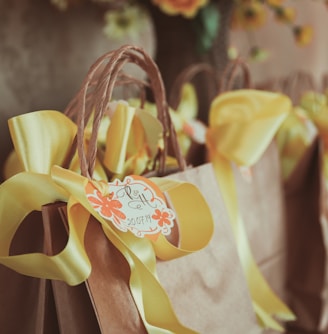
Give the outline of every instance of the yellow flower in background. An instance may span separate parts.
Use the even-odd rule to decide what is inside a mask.
[[[303,25],[305,26],[297,26],[293,28],[294,37],[296,41],[299,46],[305,46],[309,44],[312,40],[313,36],[313,30],[312,26],[308,25]]]
[[[238,58],[239,56],[239,52],[237,48],[238,47],[233,46],[229,46],[227,50],[227,53],[228,59],[233,60]]]
[[[268,5],[276,7],[277,6],[281,6],[284,2],[286,0],[266,0],[266,2]]]
[[[277,7],[275,10],[275,19],[280,22],[283,23],[291,23],[295,20],[296,16],[296,11],[294,8],[290,7]]]
[[[270,55],[270,54],[267,50],[260,48],[256,46],[254,47],[252,47],[249,53],[250,60],[258,62],[264,61],[268,59]]]
[[[152,0],[152,3],[156,5],[165,13],[171,15],[179,15],[179,14],[187,18],[193,18],[197,13],[199,9],[206,5],[209,1],[207,0]]]
[[[266,21],[267,17],[267,13],[265,8],[263,4],[259,2],[255,1],[246,2],[240,3],[234,7],[234,10],[232,16],[232,28],[240,28],[248,30],[256,29],[264,25]]]
[[[145,10],[140,6],[134,5],[130,5],[116,10],[112,9],[108,10],[104,15],[105,25],[103,31],[106,36],[110,38],[117,39],[123,39],[127,37],[138,37],[140,31],[143,26],[143,24],[147,19],[147,15]]]

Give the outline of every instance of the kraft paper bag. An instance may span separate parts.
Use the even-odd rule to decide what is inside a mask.
[[[145,333],[145,327],[151,333],[218,333],[260,333],[258,327],[232,233],[211,165],[205,165],[200,168],[184,170],[181,156],[177,155],[182,172],[176,175],[177,179],[187,179],[197,187],[191,185],[186,189],[198,195],[190,197],[186,190],[181,192],[171,191],[179,187],[180,183],[160,177],[153,181],[160,183],[167,192],[168,201],[174,211],[174,205],[186,205],[185,201],[175,198],[173,194],[181,194],[200,203],[190,202],[187,210],[205,212],[201,229],[197,221],[192,222],[195,235],[189,236],[188,243],[198,245],[187,247],[183,232],[191,219],[178,215],[177,223],[181,228],[181,242],[172,238],[175,248],[167,244],[162,235],[159,243],[151,246],[150,242],[115,230],[113,222],[108,224],[96,210],[91,208],[87,198],[89,186],[94,193],[103,183],[92,178],[96,160],[96,141],[90,140],[85,157],[84,129],[88,117],[84,114],[78,116],[77,145],[80,159],[81,175],[58,165],[50,167],[50,175],[28,171],[14,176],[1,189],[16,194],[17,188],[29,190],[33,185],[37,192],[37,203],[42,205],[42,222],[44,226],[44,249],[48,255],[58,255],[54,258],[29,254],[30,263],[19,262],[19,269],[13,258],[9,259],[5,249],[1,260],[24,274],[40,277],[61,279],[76,286],[72,287],[58,281],[50,281],[55,309],[60,333]],[[106,67],[110,73],[106,86],[111,87],[111,83],[127,59],[149,69],[153,82],[158,83],[156,92],[165,100],[160,80],[155,78],[156,67],[144,52],[132,46],[125,46],[116,51]],[[20,202],[12,201],[11,197],[3,201],[2,214],[7,214],[6,207],[19,208]],[[167,115],[163,115],[163,128],[169,130],[174,139],[174,132]],[[166,155],[162,153],[158,169],[161,176],[166,163]],[[58,120],[58,114],[52,112],[49,121]],[[35,208],[36,204],[32,201],[23,210]],[[20,215],[14,215],[14,224],[20,224]],[[161,256],[167,261],[155,261],[155,255]],[[44,266],[34,266],[41,257]],[[204,231],[204,238],[199,243],[198,236]],[[211,240],[214,221],[215,225],[215,237]],[[160,215],[158,225],[166,223]],[[159,285],[154,269],[158,269]],[[64,123],[70,128],[74,131],[74,125]],[[165,103],[159,103],[165,113]],[[11,232],[3,234],[11,239]],[[68,203],[57,203],[58,198]],[[172,309],[168,301],[172,299]],[[184,206],[179,210],[186,212]],[[110,100],[110,95],[107,91],[106,95]],[[90,214],[97,218],[89,218]],[[160,316],[164,309],[165,315]],[[6,194],[2,192],[3,200]]]
[[[287,285],[289,303],[297,315],[297,321],[289,323],[287,333],[292,334],[301,333],[322,334],[328,332],[328,297],[327,293],[328,281],[328,264],[327,193],[323,180],[321,142],[316,138],[307,149],[285,184],[285,192],[286,210],[288,222]]]
[[[0,328],[2,333],[13,334],[19,333],[34,334],[42,334],[44,333],[55,334],[59,333],[56,311],[51,284],[50,280],[39,279],[22,275],[0,264]],[[43,232],[42,217],[40,212],[33,212],[27,216],[17,232],[10,249],[12,255],[35,251],[43,251]]]
[[[213,334],[220,332],[224,334],[253,333],[262,333],[256,321],[249,294],[239,260],[231,230],[219,189],[216,184],[211,164],[207,164],[199,167],[167,176],[170,178],[190,182],[196,185],[202,192],[211,209],[215,223],[215,234],[209,245],[203,250],[175,260],[157,262],[157,269],[160,282],[167,292],[177,316],[182,323],[200,333]],[[94,218],[90,219],[86,235],[85,245],[92,264],[92,272],[84,286],[83,296],[69,292],[72,288],[61,282],[53,282],[58,318],[62,333],[95,333],[146,333],[130,293],[128,284],[129,274],[129,268],[124,258],[116,248],[106,238],[99,224]],[[83,303],[85,307],[75,308],[79,303]],[[97,317],[98,325],[90,321]],[[86,325],[80,327],[80,320]],[[89,330],[85,328],[89,323]],[[84,295],[87,290],[88,296]],[[87,311],[91,306],[92,310]]]
[[[272,288],[284,302],[286,300],[285,282],[286,280],[286,255],[287,251],[285,206],[284,205],[284,195],[280,170],[280,162],[277,148],[274,142],[272,142],[259,161],[248,170],[244,171],[234,168],[239,207],[243,217],[250,244],[255,260],[263,274]]]
[[[193,183],[200,189],[211,209],[215,223],[215,232],[210,244],[204,249],[186,257],[163,263],[158,263],[158,271],[160,279],[167,291],[177,313],[180,318],[201,333],[261,333],[255,318],[249,293],[239,259],[232,231],[222,197],[211,164],[204,165],[171,175],[168,177]],[[193,203],[196,208],[197,203]]]

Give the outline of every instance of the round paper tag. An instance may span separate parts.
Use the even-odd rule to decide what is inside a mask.
[[[94,210],[98,212],[104,219],[109,220],[113,223],[115,227],[124,232],[131,231],[136,237],[147,237],[151,239],[156,239],[161,232],[164,235],[169,235],[174,224],[175,215],[173,211],[166,206],[165,198],[158,187],[148,179],[138,176],[127,176],[123,181],[116,180],[107,184],[106,193],[105,195],[91,183],[88,183],[86,190],[87,197]]]

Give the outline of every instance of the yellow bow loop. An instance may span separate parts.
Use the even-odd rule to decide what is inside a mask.
[[[271,316],[276,316],[283,320],[293,320],[294,316],[287,306],[283,304],[271,289],[261,273],[253,257],[241,215],[238,208],[236,187],[231,162],[243,166],[249,166],[256,163],[268,146],[279,127],[291,109],[291,102],[289,98],[281,94],[245,89],[225,93],[218,96],[212,103],[209,118],[209,128],[207,134],[207,145],[210,159],[213,164],[216,176],[222,192],[234,233],[238,251],[245,274],[252,298],[255,311],[259,319],[259,323],[266,327],[282,331],[282,327]]]
[[[153,115],[146,111],[132,107],[122,102],[118,102],[107,132],[105,152],[103,162],[106,167],[120,178],[130,174],[142,174],[147,168],[150,162],[156,154],[158,150],[159,141],[162,134],[162,127],[159,121]]]
[[[29,171],[37,173],[49,174],[51,167],[55,164],[62,165],[72,145],[77,129],[76,125],[68,118],[60,112],[52,110],[44,110],[30,113],[11,118],[8,122],[11,135],[15,149],[23,165],[25,171]]]
[[[265,151],[282,122],[291,108],[291,103],[289,97],[279,94],[245,89],[222,94],[212,101],[209,119],[209,135],[212,139],[216,150],[227,159],[234,162],[239,165],[244,165],[249,166],[255,163]]]
[[[58,254],[54,256],[48,256],[44,254],[26,254],[11,256],[9,253],[10,245],[18,228],[28,214],[35,210],[40,211],[43,205],[62,201],[67,202],[69,196],[64,189],[55,184],[49,175],[51,168],[53,164],[62,164],[69,153],[76,133],[76,125],[62,113],[50,110],[44,110],[15,117],[9,120],[10,131],[17,154],[26,170],[11,177],[0,186],[0,222],[1,248],[0,263],[5,265],[23,274],[42,278],[61,279],[72,285],[79,284],[89,276],[91,268],[88,258],[84,251],[83,241],[84,231],[89,217],[80,212],[81,220],[79,225],[69,225],[70,235],[66,247]]]

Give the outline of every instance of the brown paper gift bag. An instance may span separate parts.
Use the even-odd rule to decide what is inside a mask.
[[[262,131],[254,125],[260,123],[268,114],[267,105],[263,104],[263,113],[259,106],[261,99],[265,94],[250,89],[251,85],[248,67],[240,58],[228,64],[220,83],[220,91],[218,95],[213,101],[210,112],[207,146],[209,157],[214,163],[219,184],[224,189],[225,201],[230,214],[231,223],[234,228],[237,244],[254,302],[254,306],[262,326],[283,330],[279,323],[270,320],[276,317],[283,321],[293,320],[293,314],[285,304],[284,291],[285,275],[284,260],[285,252],[284,211],[279,159],[278,152],[272,142],[260,161],[254,164],[259,159],[259,155],[250,162],[244,156],[252,157],[251,144],[247,145],[248,138],[252,138],[252,150],[259,152],[255,143],[266,143],[265,148],[271,141],[273,136],[265,139]],[[253,177],[251,182],[244,178],[241,170],[245,171],[245,167],[237,168],[235,164],[252,164],[251,173]],[[262,138],[254,139],[249,131],[246,137],[244,131],[253,119],[253,133],[262,133]],[[285,102],[276,108],[287,114],[289,110],[289,99],[284,97]],[[232,92],[232,88],[244,84],[247,88],[240,91]],[[243,158],[236,153],[247,148],[248,152],[244,152]],[[268,316],[264,316],[258,305],[267,311]],[[217,112],[214,120],[213,111],[223,110],[221,114]],[[254,117],[255,111],[262,116],[258,118]],[[237,76],[239,70],[242,70],[241,77]],[[277,130],[268,129],[267,133]],[[220,143],[225,143],[225,148],[223,144],[219,150]],[[240,133],[236,131],[232,134],[233,130],[239,129]],[[231,171],[232,165],[234,169],[234,175]],[[230,132],[226,128],[231,125]],[[274,114],[270,112],[271,118]],[[235,157],[231,152],[235,152]],[[247,108],[248,103],[251,107]]]
[[[44,333],[55,334],[59,332],[57,324],[57,316],[51,284],[49,280],[35,278],[22,275],[0,264],[0,324],[1,332],[6,334],[27,333],[32,333],[39,334]],[[26,217],[18,230],[12,243],[10,252],[12,255],[32,252],[43,251],[44,247],[43,242],[43,234],[42,217],[40,212],[33,212]]]
[[[298,71],[273,84],[272,89],[284,92],[292,99],[295,107],[294,116],[282,131],[282,135],[287,128],[286,147],[282,145],[281,149],[283,174],[285,174],[284,191],[286,218],[286,243],[287,247],[286,268],[286,296],[289,304],[293,309],[297,318],[295,322],[290,322],[287,327],[287,333],[293,334],[300,333],[314,333],[320,334],[328,332],[328,297],[327,293],[328,279],[327,206],[327,191],[324,179],[323,146],[320,135],[315,127],[315,116],[321,117],[320,112],[326,113],[326,109],[322,110],[313,108],[314,123],[308,119],[311,114],[307,109],[308,105],[302,106],[302,97],[306,92],[318,92],[313,76],[309,73]],[[281,143],[285,140],[280,137]]]
[[[158,271],[160,279],[167,291],[179,317],[189,323],[201,333],[261,333],[262,331],[255,322],[253,309],[235,245],[234,239],[226,210],[211,164],[206,164],[174,174],[167,177],[193,183],[201,190],[212,211],[215,222],[215,233],[208,247],[198,252],[176,260],[158,263]],[[199,310],[204,308],[204,314],[209,314],[205,318]],[[235,312],[239,314],[233,321]],[[175,272],[172,280],[171,272]],[[192,305],[188,305],[193,300]]]
[[[215,334],[219,332],[223,334],[246,333],[254,334],[262,332],[256,321],[254,313],[234,242],[231,229],[220,192],[216,184],[211,164],[208,164],[166,177],[190,182],[196,185],[201,190],[211,209],[215,222],[215,233],[209,245],[203,250],[175,260],[157,262],[157,268],[159,279],[169,296],[176,314],[182,323],[200,333]],[[95,333],[146,333],[129,290],[129,268],[124,258],[120,253],[105,237],[99,224],[95,219],[90,219],[86,235],[85,245],[92,264],[92,272],[86,283],[86,289],[79,294],[72,294],[71,290],[78,287],[71,287],[62,282],[52,281],[61,333],[90,333],[90,329]],[[93,320],[95,314],[99,324],[90,324],[89,316]],[[52,232],[53,241],[58,240],[57,235]],[[86,312],[93,304],[93,312]],[[75,305],[80,305],[78,310]]]
[[[207,201],[211,198],[211,206],[212,214],[222,215],[222,223],[215,217],[216,230],[214,240],[203,250],[175,260],[158,262],[158,269],[160,281],[163,285],[172,301],[174,309],[182,323],[200,333],[215,333],[219,330],[223,333],[238,333],[242,330],[251,333],[259,332],[255,317],[231,233],[224,211],[223,203],[211,169],[211,164],[198,168],[188,169],[176,175],[175,178],[192,182],[201,190]],[[106,333],[113,326],[113,322],[108,321],[109,303],[104,297],[104,291],[112,291],[114,284],[110,283],[110,273],[106,271],[108,259],[113,257],[113,250],[104,256],[102,265],[98,265],[99,257],[98,249],[90,248],[89,255],[95,262],[95,268],[87,282],[88,288],[102,332]],[[170,134],[170,142],[166,144],[160,158],[158,175],[163,175],[166,161],[166,145],[170,144],[170,148],[177,158],[180,169],[184,169],[184,162],[179,150],[174,129],[167,112],[161,112],[166,103],[164,91],[161,87],[159,74],[149,70],[150,79],[160,119],[164,128],[164,132]],[[113,275],[118,279],[116,283],[120,292],[119,305],[115,305],[118,314],[125,315],[130,308],[131,327],[126,330],[138,329],[136,332],[144,332],[142,324],[137,315],[133,301],[129,295],[127,282],[128,274],[125,270],[117,277],[115,269]],[[128,55],[132,56],[131,50],[143,54],[140,50],[124,47],[117,51],[118,59],[112,62],[120,64],[120,57]],[[102,251],[107,248],[113,248],[104,237],[99,237],[98,245],[103,244]],[[240,310],[237,323],[232,312],[236,304]],[[126,305],[122,304],[122,291],[125,291]],[[138,64],[147,70],[146,64],[137,59]],[[225,293],[219,293],[221,286],[225,286]],[[221,202],[222,213],[216,213]],[[104,282],[101,291],[98,282]],[[89,161],[88,171],[93,163]],[[122,323],[116,326],[122,330]],[[85,244],[88,250],[88,238]],[[117,255],[113,261],[117,263]],[[121,270],[124,265],[120,265]],[[122,256],[118,256],[123,260]],[[129,323],[125,320],[125,324]]]
[[[234,171],[238,196],[238,202],[244,221],[251,248],[256,262],[267,281],[277,295],[290,306],[287,300],[286,289],[286,284],[287,236],[285,210],[283,186],[281,180],[279,155],[276,145],[272,142],[261,158],[246,174],[237,168]],[[274,333],[274,331],[267,330],[266,333]]]
[[[223,206],[219,206],[222,201],[211,171],[211,164],[200,168],[183,171],[175,178],[190,178],[194,184],[198,185],[207,200],[211,200],[210,208],[215,219],[215,237],[200,255],[196,253],[177,260],[158,262],[159,275],[162,283],[172,298],[173,306],[180,318],[201,333],[225,333],[230,334],[243,332],[248,333],[260,333],[254,314],[229,226]],[[84,243],[92,264],[92,273],[85,283],[75,287],[68,286],[63,282],[51,281],[60,333],[123,333],[144,333],[145,331],[129,289],[128,281],[129,269],[125,260],[117,249],[108,241],[96,219],[90,219]],[[55,253],[62,248],[66,241],[65,224],[65,204],[61,209],[60,204],[52,204],[42,207],[45,230],[46,252]],[[143,55],[143,51],[130,46],[121,48],[115,55],[123,55],[127,58],[116,59],[119,66],[124,64],[127,60],[136,59],[138,64],[145,67],[143,58],[135,58],[130,52],[136,51]],[[82,174],[92,173],[94,161],[86,160],[87,165],[81,164]],[[160,155],[159,170],[161,176],[165,170],[165,148],[164,153]],[[171,133],[175,133],[166,115],[162,120]],[[83,131],[78,133],[78,144],[83,142]],[[184,169],[182,158],[178,156],[179,166]],[[79,120],[87,122],[82,114]],[[96,143],[90,140],[89,148]],[[177,149],[173,141],[173,149]],[[169,266],[172,271],[168,274]],[[178,283],[181,288],[177,290]]]
[[[327,232],[327,192],[324,184],[321,159],[322,155],[320,142],[317,138],[308,148],[300,161],[297,165],[285,184],[285,192],[286,210],[288,222],[288,231],[287,286],[289,303],[297,315],[297,321],[289,324],[287,333],[294,334],[303,333],[320,334],[328,332],[328,299],[327,295],[328,279],[328,259],[327,254],[328,247]]]

